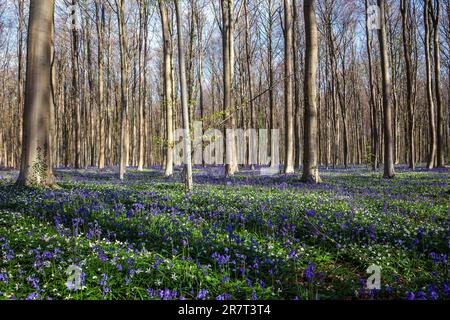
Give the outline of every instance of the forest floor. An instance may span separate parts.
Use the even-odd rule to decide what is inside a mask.
[[[18,189],[12,186],[17,175],[15,171],[0,171],[0,299],[450,299],[449,263],[448,254],[450,249],[449,169],[427,171],[420,168],[414,172],[399,166],[395,179],[383,180],[380,172],[373,173],[362,167],[351,169],[321,170],[322,184],[313,186],[301,183],[299,175],[264,176],[244,170],[233,178],[223,179],[219,168],[194,169],[195,190],[187,196],[180,181],[180,171],[167,180],[157,168],[142,171],[130,170],[122,183],[112,169],[99,173],[94,169],[79,170],[59,169],[55,172],[60,188],[52,190]],[[366,271],[372,264],[381,267],[381,288],[368,290],[366,283],[371,274]]]

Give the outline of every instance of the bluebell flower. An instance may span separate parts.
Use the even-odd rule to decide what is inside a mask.
[[[420,291],[415,294],[415,299],[418,300],[426,300],[426,296],[424,292],[422,291]]]
[[[7,283],[8,283],[8,275],[5,273],[0,273],[0,281]]]
[[[315,216],[316,212],[313,208],[312,210],[306,210],[306,214],[308,217],[312,217]]]
[[[228,300],[232,298],[232,295],[227,293],[223,293],[225,294],[222,294],[216,297],[216,300]]]
[[[314,270],[314,266],[312,262],[309,262],[307,268],[305,270],[304,274],[308,282],[312,282],[314,280],[315,276]]]
[[[35,300],[39,298],[39,294],[35,292],[27,296],[26,300]]]
[[[204,300],[207,299],[207,295],[208,291],[205,289],[201,289],[198,294],[197,293],[196,299],[200,300]]]
[[[407,297],[406,295],[407,300],[415,300],[415,294],[412,292],[407,292]]]

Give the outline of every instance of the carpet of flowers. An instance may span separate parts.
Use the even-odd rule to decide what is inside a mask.
[[[59,189],[19,189],[13,186],[17,171],[0,171],[0,299],[259,299],[450,299],[449,262],[448,255],[450,248],[449,169],[410,171],[400,166],[395,180],[383,180],[379,171],[374,173],[361,168],[322,170],[323,184],[312,186],[301,183],[299,175],[262,176],[250,170],[244,170],[233,178],[224,179],[218,168],[195,168],[194,180],[196,184],[194,192],[185,195],[178,170],[173,178],[164,178],[159,168],[150,168],[141,173],[132,169],[122,183],[112,168],[100,173],[93,169],[80,170],[64,169],[55,170]],[[381,266],[381,289],[368,290],[366,269],[373,264]],[[78,266],[80,288],[76,289],[67,283],[71,266]]]

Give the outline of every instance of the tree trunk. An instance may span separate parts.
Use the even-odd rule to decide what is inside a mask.
[[[18,0],[18,40],[17,38],[18,44],[18,60],[17,83],[17,103],[20,116],[23,115],[24,105],[23,96],[24,92],[23,69],[24,62],[23,41],[23,35],[25,23],[24,0]],[[18,144],[21,145],[23,142],[22,131],[19,130]],[[24,124],[19,122],[19,128],[21,128]],[[20,122],[24,117],[18,117]],[[4,149],[6,152],[6,147]]]
[[[164,101],[166,133],[165,156],[165,176],[168,177],[173,175],[173,145],[174,141],[173,132],[173,94],[172,71],[172,45],[168,15],[168,10],[167,6],[163,1],[159,1],[159,5],[161,18],[163,37],[163,82],[164,92],[163,97]]]
[[[53,186],[53,180],[49,131],[50,127],[50,110],[52,102],[51,89],[52,32],[54,15],[54,0],[31,0],[29,18],[27,48],[26,92],[25,99],[22,154],[23,153],[19,177],[16,185],[23,186]]]
[[[381,27],[378,33],[379,37],[382,75],[383,111],[384,117],[384,178],[393,178],[395,175],[394,166],[392,132],[392,113],[390,100],[391,90],[391,81],[389,71],[389,58],[387,44],[386,24],[385,11],[386,0],[378,0],[378,5],[380,9],[380,13]]]
[[[274,77],[273,54],[273,19],[272,2],[273,1],[269,0],[268,5],[269,9],[268,16],[268,24],[267,33],[268,41],[267,39],[268,49],[267,55],[268,61],[268,67],[269,89],[269,110],[270,114],[269,118],[270,152],[271,152],[270,163],[271,167],[274,167],[278,165],[277,160],[274,156],[275,154],[275,148],[279,147],[275,142],[275,140],[272,134],[271,130],[275,128],[276,123],[275,122],[275,102]]]
[[[294,129],[293,106],[293,78],[294,74],[293,65],[293,24],[292,5],[291,0],[284,0],[284,79],[284,86],[285,90],[284,94],[285,102],[285,147],[284,170],[284,174],[294,173]]]
[[[75,168],[81,168],[81,109],[79,77],[79,32],[75,26],[72,30],[72,98],[74,118],[75,123],[74,128],[75,162]],[[78,0],[72,0],[72,6],[78,6]]]
[[[245,27],[245,41],[246,63],[247,82],[248,90],[248,97],[250,112],[250,116],[249,129],[256,129],[256,119],[254,106],[253,95],[253,77],[251,63],[252,63],[251,48],[250,49],[251,41],[250,28],[248,6],[248,0],[244,0]],[[257,159],[257,149],[249,145],[254,142],[249,140],[248,156],[248,160],[254,170],[255,159]],[[256,156],[251,152],[256,151]]]
[[[292,41],[293,45],[293,55],[294,89],[294,125],[295,153],[295,168],[300,169],[302,159],[301,154],[301,136],[300,132],[301,124],[301,115],[300,117],[301,109],[301,78],[300,80],[301,74],[299,69],[300,61],[304,58],[299,56],[298,50],[300,46],[299,41],[299,21],[298,12],[297,8],[296,1],[294,0],[293,7],[293,37]]]
[[[304,131],[304,148],[303,171],[302,181],[309,183],[319,183],[320,181],[318,166],[317,133],[317,96],[316,81],[318,62],[318,34],[315,10],[316,6],[316,0],[304,0],[305,42],[306,40],[305,53],[305,77],[304,84],[305,104]]]
[[[433,97],[432,88],[432,77],[431,54],[431,29],[430,12],[431,0],[424,0],[424,14],[425,36],[425,47],[426,69],[427,80],[426,83],[426,88],[428,108],[430,142],[429,145],[429,150],[427,162],[427,168],[431,170],[434,166],[436,158],[437,145],[436,142],[437,138],[435,118],[435,113]]]
[[[437,157],[436,166],[440,168],[445,166],[444,152],[445,154],[444,145],[444,119],[442,102],[441,87],[441,71],[440,48],[440,21],[441,7],[440,0],[438,0],[430,3],[431,18],[433,22],[434,40],[434,55],[435,77],[435,90],[437,121],[436,136],[437,134]]]
[[[98,40],[98,88],[97,99],[99,114],[99,125],[98,142],[99,140],[98,149],[98,168],[100,171],[104,169],[105,163],[105,139],[104,104],[104,74],[103,44],[104,23],[104,6],[102,1],[98,1],[100,2],[95,2],[96,10],[96,24]]]
[[[188,192],[192,191],[193,187],[192,170],[192,161],[191,146],[189,117],[188,94],[188,90],[186,76],[186,71],[185,60],[183,31],[181,21],[182,19],[178,0],[174,0],[175,4],[176,17],[178,37],[178,49],[179,69],[181,96],[182,111],[183,119],[184,135],[183,139],[184,143],[184,163],[185,185]]]
[[[199,101],[200,117],[202,122],[204,123],[205,109],[204,89],[203,78],[203,31],[204,18],[201,15],[201,14],[198,8],[195,12],[195,19],[197,28],[197,32],[198,38],[197,37],[198,45],[197,43],[198,51],[198,75],[199,97]],[[206,167],[205,158],[202,154],[202,166]],[[201,146],[202,144],[202,150],[204,150],[204,145],[202,140]]]
[[[413,170],[415,170],[415,146],[414,133],[415,129],[414,112],[415,106],[413,103],[413,84],[411,54],[412,56],[412,44],[410,32],[412,31],[409,24],[411,20],[410,11],[410,5],[409,1],[405,0],[401,0],[402,29],[402,34],[404,54],[406,69],[406,81],[407,95],[406,100],[408,111],[408,125],[407,129],[409,154],[408,161],[409,167]]]
[[[233,130],[235,126],[234,107],[232,89],[234,61],[234,31],[234,16],[233,12],[234,0],[221,0],[222,12],[222,39],[223,61],[223,93],[224,97],[223,102],[223,111],[224,117],[227,123],[227,128],[233,129],[229,131],[225,129],[225,155],[225,176],[233,176],[237,170],[236,157],[235,135]]]
[[[138,171],[143,171],[144,164],[145,150],[145,137],[144,126],[145,120],[144,115],[145,97],[144,76],[145,78],[144,69],[144,65],[147,61],[144,61],[144,44],[147,40],[145,34],[146,36],[147,22],[148,21],[147,14],[147,8],[145,2],[139,2],[140,10],[140,16],[139,21],[140,25],[139,38],[139,79],[138,83],[139,89],[138,131],[138,144],[139,142],[138,151]]]
[[[125,0],[120,0],[117,4],[117,17],[119,29],[120,54],[121,74],[121,113],[120,120],[121,118],[120,131],[120,160],[119,177],[123,181],[126,170],[129,146],[127,142],[128,130],[127,122],[128,112],[128,81],[127,48],[125,31],[124,8],[124,4]]]

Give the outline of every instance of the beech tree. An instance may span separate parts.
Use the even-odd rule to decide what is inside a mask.
[[[392,112],[390,99],[391,91],[391,81],[389,67],[389,59],[387,43],[386,24],[386,0],[378,0],[378,5],[380,9],[380,29],[378,33],[381,61],[382,85],[383,106],[384,124],[384,178],[391,178],[395,177],[392,133]]]
[[[305,97],[305,104],[304,129],[305,127],[304,140],[303,175],[302,180],[309,183],[316,183],[320,182],[318,166],[317,133],[317,93],[316,82],[318,62],[318,34],[316,18],[316,0],[310,1],[304,0],[305,38],[306,36],[305,73],[304,87]]]
[[[126,170],[129,147],[128,141],[128,63],[127,58],[128,52],[125,32],[125,21],[124,10],[125,0],[116,0],[117,18],[119,28],[120,56],[120,65],[121,83],[120,87],[121,89],[120,94],[121,98],[120,135],[120,157],[119,178],[123,181]]]
[[[52,102],[51,89],[51,71],[52,43],[54,16],[54,0],[30,0],[30,7],[27,44],[26,81],[25,90],[25,104],[23,117],[23,131],[22,160],[17,184],[21,186],[53,186],[54,182],[51,157],[50,126],[51,119],[50,115]]]
[[[184,165],[185,185],[187,190],[189,191],[193,190],[192,168],[191,142],[190,135],[189,111],[188,102],[188,92],[186,76],[185,56],[184,49],[184,41],[182,25],[182,19],[178,0],[174,0],[175,4],[175,7],[177,26],[178,50],[179,70],[181,93],[182,114],[184,130],[183,142],[184,148],[183,152],[184,156]]]

